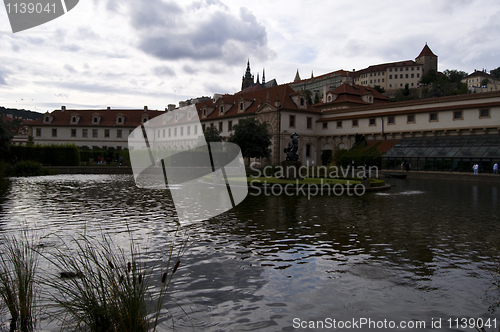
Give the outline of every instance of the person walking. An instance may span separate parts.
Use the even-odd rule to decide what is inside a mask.
[[[479,170],[479,166],[476,162],[476,165],[475,163],[473,167],[474,171],[474,174],[477,175]]]
[[[493,171],[494,175],[497,175],[498,173],[498,163],[495,163],[493,167]]]

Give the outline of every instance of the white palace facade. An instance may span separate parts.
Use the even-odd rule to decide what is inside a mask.
[[[44,118],[31,123],[29,131],[36,144],[61,144],[72,143],[78,146],[127,148],[128,136],[138,126],[157,116],[163,116],[171,122],[168,128],[158,129],[151,144],[156,147],[184,150],[193,147],[207,125],[217,128],[223,137],[229,137],[240,119],[253,116],[265,124],[272,135],[272,155],[268,160],[262,160],[260,164],[279,164],[284,158],[283,149],[288,143],[293,132],[300,134],[299,145],[300,158],[303,164],[320,165],[322,150],[351,149],[358,133],[364,135],[368,142],[396,141],[407,138],[491,135],[500,135],[500,91],[399,102],[391,102],[371,87],[344,84],[333,90],[325,91],[322,101],[315,105],[309,105],[304,91],[295,91],[287,84],[229,95],[219,95],[215,98],[191,105],[187,114],[176,109],[161,111],[144,109],[128,110],[117,110],[109,108],[101,110],[67,110],[64,106],[59,110],[44,114]]]

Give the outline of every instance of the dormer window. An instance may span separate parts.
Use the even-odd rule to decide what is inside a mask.
[[[142,120],[143,123],[147,122],[147,118],[145,116]]]
[[[122,123],[122,119],[120,116],[118,119],[118,123]]]
[[[50,118],[48,116],[46,117],[45,118],[45,122],[50,122]]]
[[[239,110],[242,111],[243,111],[243,106],[244,106],[243,102],[240,102],[239,106]]]
[[[203,111],[203,117],[206,117],[207,113],[207,111],[205,108]]]
[[[304,106],[305,101],[303,97],[301,97],[300,100],[300,105],[303,106]]]
[[[329,102],[333,101],[332,100],[332,96],[330,95],[328,95],[327,100]]]
[[[224,111],[224,107],[222,104],[220,107],[220,114],[222,115]]]
[[[75,123],[76,121],[76,117],[72,117],[72,123]]]
[[[98,117],[94,117],[93,119],[93,123],[98,123]]]

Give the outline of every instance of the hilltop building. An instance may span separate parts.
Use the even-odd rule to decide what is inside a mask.
[[[404,88],[407,83],[410,89],[419,87],[419,82],[424,74],[425,76],[429,71],[433,70],[437,72],[438,68],[438,58],[431,50],[427,43],[415,60],[407,60],[382,64],[372,65],[367,68],[357,71],[353,71],[354,83],[360,85],[371,87],[379,86],[387,91]]]
[[[268,82],[266,82],[265,75],[265,70],[263,70],[262,79],[262,84],[260,81],[258,74],[257,75],[257,81],[254,81],[254,76],[255,75],[251,74],[250,63],[248,59],[247,66],[244,76],[242,78],[242,82],[241,91],[254,91],[260,89],[268,88],[273,87],[278,85],[275,79],[272,80]]]
[[[463,78],[461,82],[467,84],[468,88],[473,91],[477,88],[484,88],[487,90],[485,91],[499,90],[500,80],[494,76],[489,74],[485,70],[479,71],[475,70],[473,73]]]

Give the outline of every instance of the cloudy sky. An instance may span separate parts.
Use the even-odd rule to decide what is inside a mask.
[[[331,0],[301,1],[295,0],[255,1],[229,0],[187,1],[155,0],[80,0],[77,6],[62,17],[23,32],[12,33],[5,6],[0,8],[0,106],[22,108],[43,112],[65,105],[69,108],[141,108],[146,105],[151,109],[163,109],[169,104],[194,97],[239,91],[248,58],[255,76],[265,68],[266,80],[275,78],[280,84],[292,82],[298,69],[302,79],[338,70],[362,69],[373,64],[414,59],[426,43],[439,58],[439,70],[454,69],[472,72],[476,69],[494,69],[500,66],[500,2],[496,0],[474,1],[460,0],[384,1],[359,0],[354,2]]]

